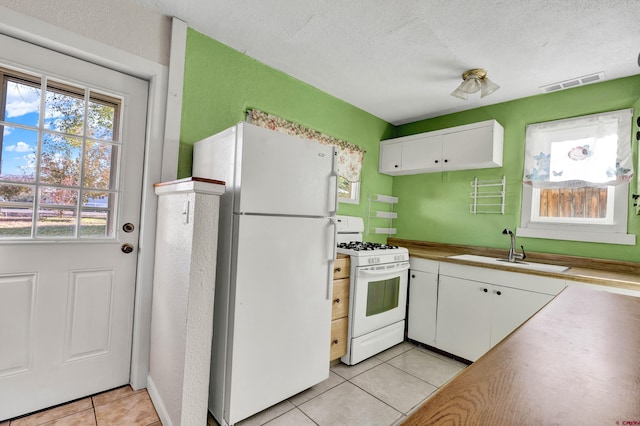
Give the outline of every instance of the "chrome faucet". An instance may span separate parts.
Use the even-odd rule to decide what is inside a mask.
[[[526,258],[526,254],[523,246],[521,244],[522,253],[518,253],[515,248],[515,235],[512,231],[508,229],[504,229],[502,233],[506,235],[510,235],[510,241],[511,239],[510,247],[508,255],[508,262],[514,263],[518,260],[522,260]]]

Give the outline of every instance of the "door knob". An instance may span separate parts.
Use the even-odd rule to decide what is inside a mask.
[[[134,249],[133,245],[126,243],[121,246],[121,251],[126,254],[132,253]]]

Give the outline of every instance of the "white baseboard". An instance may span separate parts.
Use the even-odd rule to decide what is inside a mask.
[[[151,376],[147,376],[147,390],[157,412],[163,426],[174,426],[168,414],[167,410],[163,401],[159,394]]]

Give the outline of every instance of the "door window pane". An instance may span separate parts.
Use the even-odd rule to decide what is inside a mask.
[[[399,299],[400,277],[396,277],[394,278],[385,280],[373,281],[368,283],[367,295],[366,316],[376,315],[393,309],[398,307]]]
[[[117,153],[117,146],[108,143],[93,141],[87,141],[85,149],[84,164],[84,187],[88,188],[103,189],[111,189],[112,173],[115,168],[111,165]]]
[[[36,228],[36,237],[45,238],[68,238],[76,236],[77,217],[75,209],[53,208],[40,208],[38,212],[38,218]]]
[[[40,84],[31,82],[17,78],[6,77],[5,82],[5,98],[3,120],[6,122],[20,124],[26,126],[37,127],[39,122],[40,114]]]
[[[76,93],[69,92],[62,89],[57,89],[49,85],[47,88],[47,93],[45,107],[45,114],[44,127],[50,130],[70,134],[74,134],[79,135],[83,134],[84,118],[84,94],[80,95]]]
[[[122,100],[114,97],[43,76],[39,77],[0,67],[0,184],[0,238],[114,238],[117,206],[118,181],[116,176],[120,152],[119,122],[122,109]],[[40,109],[44,103],[44,114]]]
[[[116,109],[115,105],[105,102],[93,101],[89,103],[87,122],[87,136],[96,139],[107,140],[111,141],[114,140],[115,118],[115,113]]]
[[[38,143],[38,132],[15,127],[3,126],[2,148],[0,152],[0,179],[15,182],[31,182],[35,181],[36,154]]]
[[[54,185],[73,186],[78,186],[80,179],[80,160],[82,139],[54,134],[46,133],[43,135],[42,150],[40,161],[40,178],[41,182]]]

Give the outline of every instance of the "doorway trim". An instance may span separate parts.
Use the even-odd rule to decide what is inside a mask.
[[[155,240],[157,199],[154,192],[153,184],[165,180],[175,179],[177,172],[177,152],[178,148],[176,143],[165,143],[165,126],[175,132],[176,123],[179,130],[180,123],[179,108],[167,108],[169,77],[169,67],[141,57],[4,7],[0,6],[0,33],[146,80],[149,82],[149,93],[143,176],[143,188],[141,206],[139,252],[137,268],[130,380],[131,385],[135,390],[146,387],[149,368],[151,305],[155,251]]]

